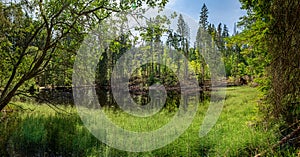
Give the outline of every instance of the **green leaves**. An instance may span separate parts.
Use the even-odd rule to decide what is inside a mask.
[[[130,0],[124,0],[119,4],[106,0],[93,0],[89,1],[81,0],[65,0],[61,1],[57,0],[34,0],[32,1],[20,1],[7,4],[0,3],[0,56],[1,61],[0,66],[3,72],[1,74],[0,89],[3,89],[0,96],[0,111],[5,107],[16,93],[20,87],[33,78],[45,71],[50,63],[55,67],[60,66],[62,58],[71,60],[66,65],[68,67],[63,70],[70,74],[73,59],[75,53],[87,32],[92,29],[114,12],[125,12],[132,9],[131,7],[133,2]],[[142,8],[142,4],[151,7],[163,7],[168,0],[136,0],[136,5],[134,9]],[[117,47],[119,47],[118,43],[112,43]],[[67,81],[62,81],[70,83],[70,79]],[[56,74],[61,73],[56,71]]]

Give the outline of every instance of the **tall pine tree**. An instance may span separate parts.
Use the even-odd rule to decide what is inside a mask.
[[[201,77],[198,77],[200,87],[201,86],[205,85],[204,84],[205,68],[206,64],[203,56],[204,56],[205,51],[205,47],[202,46],[204,46],[203,43],[205,43],[205,37],[207,33],[209,24],[208,19],[208,9],[204,3],[203,5],[200,13],[199,26],[196,39],[197,47],[198,52],[199,60],[201,63]]]
[[[209,14],[207,6],[204,4],[206,3],[204,3],[201,10],[200,14],[200,18],[199,23],[200,27],[202,27],[205,31],[208,27],[208,14]]]

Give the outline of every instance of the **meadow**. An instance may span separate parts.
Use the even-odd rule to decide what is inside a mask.
[[[252,156],[264,150],[267,150],[278,141],[278,127],[275,125],[271,127],[264,125],[263,119],[259,109],[261,93],[255,88],[244,86],[242,87],[233,87],[227,88],[226,95],[226,99],[223,110],[216,124],[208,134],[209,135],[199,138],[199,129],[209,105],[208,101],[200,104],[194,120],[188,129],[177,139],[170,144],[162,148],[148,152],[128,152],[115,149],[106,145],[93,136],[84,126],[75,108],[64,106],[58,106],[65,111],[58,112],[45,105],[39,105],[32,103],[24,103],[16,102],[6,108],[14,111],[6,114],[6,118],[0,123],[0,156],[86,156]],[[152,118],[150,124],[144,119],[136,119],[118,109],[104,108],[106,115],[116,124],[123,128],[135,131],[145,131],[154,130],[166,124],[175,112],[165,108]],[[297,156],[296,151],[286,146],[273,150],[267,151],[266,156]]]

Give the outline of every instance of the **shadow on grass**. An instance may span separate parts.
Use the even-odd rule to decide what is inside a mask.
[[[69,116],[57,114],[58,115],[48,115],[48,116],[41,114],[28,114],[19,121],[16,127],[10,135],[6,142],[7,144],[7,151],[10,156],[43,156],[47,155],[54,156],[87,156],[93,147],[101,148],[106,146],[100,142],[85,129],[82,125],[80,118],[76,115],[69,115]]]

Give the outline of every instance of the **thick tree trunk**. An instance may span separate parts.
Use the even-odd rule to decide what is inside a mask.
[[[7,102],[8,101],[4,102],[1,102],[0,107],[0,111],[1,111],[8,105],[9,101]]]

